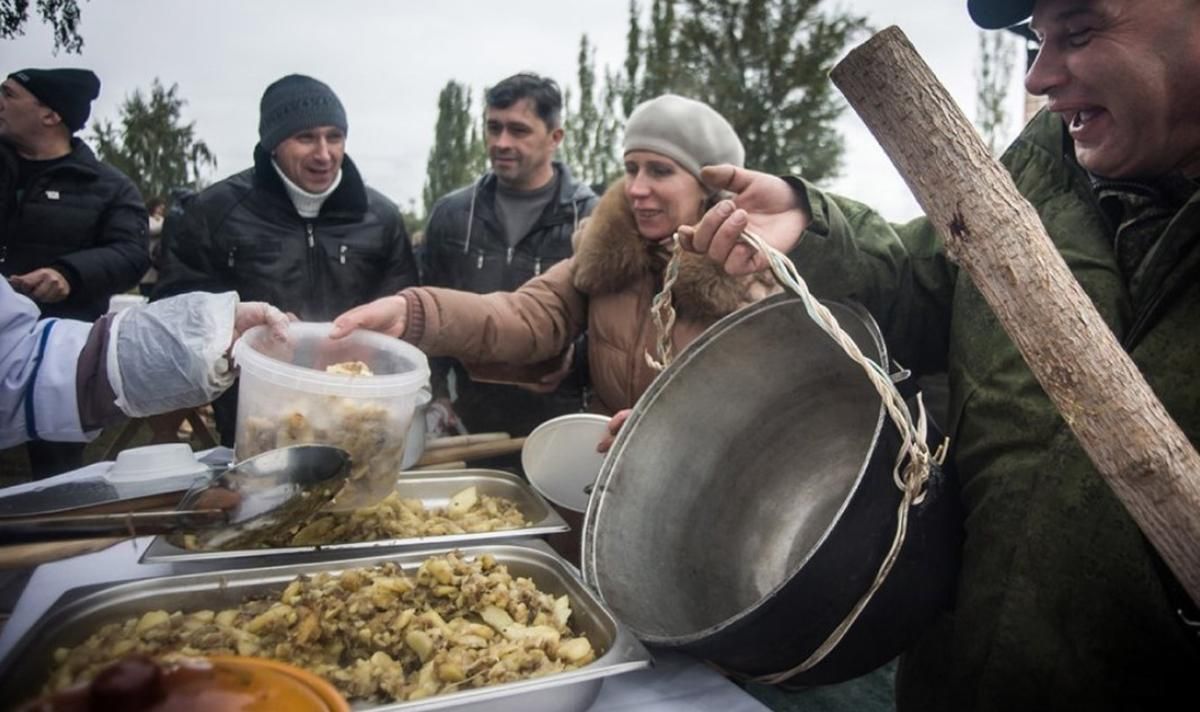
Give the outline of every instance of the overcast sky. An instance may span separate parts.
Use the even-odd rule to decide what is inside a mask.
[[[565,85],[574,80],[579,37],[586,32],[597,49],[597,65],[617,67],[623,62],[628,0],[510,0],[504,4],[462,0],[341,0],[91,0],[82,4],[83,55],[53,54],[50,33],[38,20],[30,20],[24,37],[0,42],[0,68],[4,75],[24,67],[81,66],[95,70],[104,84],[91,116],[115,119],[122,99],[157,76],[166,84],[177,83],[188,104],[183,112],[219,159],[213,180],[248,167],[257,136],[258,104],[263,89],[274,79],[291,72],[310,74],[332,85],[346,107],[350,126],[347,147],[369,183],[403,205],[419,199],[436,118],[437,94],[451,77],[479,89],[512,73],[526,69],[552,76]],[[876,29],[898,24],[966,112],[973,117],[978,33],[967,17],[965,0],[834,0],[825,4],[864,14]],[[847,143],[843,176],[827,184],[834,190],[869,203],[893,221],[915,217],[920,211],[896,172],[853,111],[848,108],[839,124]],[[1022,109],[1017,77],[1010,101],[1014,117]],[[1008,134],[1020,129],[1015,117]]]

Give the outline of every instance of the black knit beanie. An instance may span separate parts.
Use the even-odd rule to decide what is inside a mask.
[[[279,79],[267,87],[260,102],[260,114],[259,133],[261,146],[267,151],[271,151],[281,142],[299,131],[319,126],[332,125],[346,132],[348,128],[346,116],[343,106],[330,87],[318,80],[304,75],[292,74]]]
[[[100,88],[100,80],[91,70],[70,68],[52,69],[37,69],[29,68],[12,73],[8,77],[21,85],[32,94],[43,104],[57,112],[72,134],[83,128],[90,114],[91,102],[98,96]]]

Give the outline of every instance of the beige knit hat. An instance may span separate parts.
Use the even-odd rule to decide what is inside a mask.
[[[637,106],[625,124],[624,153],[641,150],[662,154],[674,160],[699,180],[701,167],[726,163],[744,167],[745,150],[741,142],[730,123],[713,108],[702,102],[671,94],[666,94],[646,101]]]

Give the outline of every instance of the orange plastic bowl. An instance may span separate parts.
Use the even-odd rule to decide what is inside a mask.
[[[215,656],[207,658],[214,667],[214,684],[216,688],[229,694],[231,699],[239,699],[241,706],[231,707],[241,712],[273,712],[279,710],[294,712],[350,712],[350,705],[331,684],[322,678],[299,667],[273,660],[254,657]]]
[[[152,712],[350,712],[349,703],[325,680],[305,670],[285,663],[254,657],[216,656],[208,658],[193,658],[163,664],[144,656],[129,656],[99,672],[96,680],[30,702],[20,708],[20,712],[75,712],[92,709],[133,709]]]

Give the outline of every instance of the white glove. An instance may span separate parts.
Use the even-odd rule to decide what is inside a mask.
[[[291,320],[287,315],[277,308],[265,302],[247,302],[238,304],[236,309],[233,338],[230,345],[244,334],[249,329],[259,325],[266,324],[271,332],[271,336],[280,341],[286,341]]]
[[[247,328],[266,322],[275,336],[286,334],[288,318],[277,309],[262,303],[239,304],[235,291],[219,294],[189,293],[125,310],[116,315],[110,331],[106,367],[118,408],[128,416],[142,417],[209,403],[232,384],[236,376],[228,355],[230,345]]]

